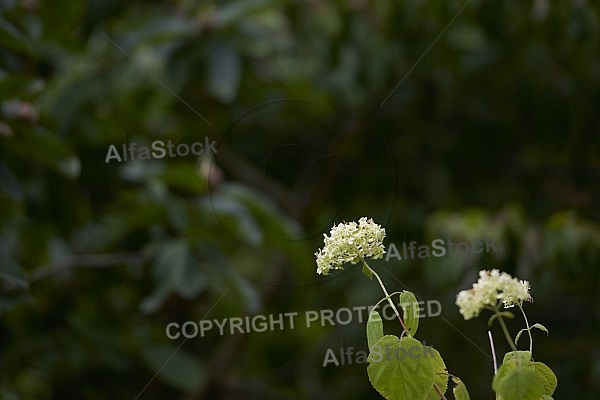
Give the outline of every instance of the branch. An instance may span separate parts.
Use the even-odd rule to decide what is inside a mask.
[[[137,253],[114,253],[110,254],[73,255],[65,257],[53,263],[47,264],[33,271],[30,277],[30,282],[36,282],[56,274],[76,268],[104,268],[122,265],[130,265],[139,266],[145,261],[144,257]]]
[[[441,399],[446,400],[447,400],[447,399],[443,393],[442,393],[440,389],[436,383],[434,383],[434,388],[440,397]]]

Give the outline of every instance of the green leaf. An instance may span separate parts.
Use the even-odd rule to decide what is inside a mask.
[[[480,52],[484,50],[486,46],[486,38],[484,33],[479,26],[468,24],[461,24],[453,27],[448,33],[448,42],[451,46],[464,52]]]
[[[224,195],[220,194],[212,195],[211,199],[206,199],[205,204],[212,209],[220,224],[227,233],[231,232],[237,236],[243,243],[257,247],[263,243],[265,239],[265,233],[255,218],[245,205],[241,202]]]
[[[524,365],[531,365],[531,353],[528,351],[513,351],[506,353],[503,359],[503,364],[505,364],[509,362],[514,360],[519,361],[519,365],[523,364]]]
[[[175,292],[179,294],[182,298],[191,299],[201,292],[206,286],[206,282],[194,260],[188,241],[181,239],[167,241],[159,246],[157,251],[157,255],[153,263],[153,273],[157,286],[153,294],[142,302],[142,310],[149,313],[158,310],[168,296]]]
[[[6,228],[0,235],[0,283],[4,280],[11,286],[22,288],[27,288],[29,284],[24,271],[14,256],[15,249],[18,248],[18,234]]]
[[[51,2],[41,2],[40,7],[39,14],[43,27],[44,36],[48,38],[59,39],[64,43],[76,36],[72,33],[82,21],[86,10],[86,2],[75,2],[68,0],[55,0]]]
[[[539,380],[541,381],[544,388],[544,395],[551,396],[554,392],[557,386],[557,377],[553,372],[548,366],[541,362],[535,362],[534,364],[535,372]]]
[[[368,358],[369,364],[367,370],[370,381],[375,389],[387,400],[413,400],[426,398],[434,383],[434,364],[431,357],[426,357],[422,344],[414,338],[406,337],[399,339],[395,336],[386,335],[379,340],[371,351]],[[394,357],[398,353],[398,358]]]
[[[9,168],[2,163],[0,163],[0,193],[4,193],[14,200],[18,202],[22,201],[23,197],[23,191],[19,182],[17,178]]]
[[[504,400],[539,400],[544,393],[544,386],[537,376],[535,371],[531,365],[525,366],[519,363],[519,359],[515,359],[501,365],[492,382],[492,389]]]
[[[515,345],[519,343],[518,342],[523,332],[527,331],[527,329],[521,329],[518,333],[515,338]]]
[[[0,93],[2,93],[4,99],[10,99],[16,97],[23,97],[25,93],[29,94],[36,83],[41,84],[41,79],[35,80],[30,76],[24,73],[18,72],[12,72],[9,74],[0,73]]]
[[[379,313],[373,309],[370,314],[367,323],[366,332],[367,334],[368,346],[370,350],[376,342],[383,337],[383,323]]]
[[[488,326],[491,326],[494,320],[500,317],[502,317],[510,319],[514,319],[514,315],[512,312],[508,311],[504,311],[502,312],[496,313],[491,316],[488,320]]]
[[[362,270],[363,276],[364,274],[367,278],[372,279],[373,275],[373,274],[372,270],[368,267],[366,263],[363,262]]]
[[[536,323],[530,327],[532,328],[536,328],[543,331],[544,331],[548,336],[549,332],[545,326],[541,324],[537,323]]]
[[[153,372],[159,371],[157,377],[166,383],[182,390],[198,393],[204,388],[207,382],[208,374],[204,365],[197,359],[187,354],[182,350],[173,345],[161,344],[155,344],[144,348],[142,354],[144,358],[152,368]]]
[[[35,51],[29,38],[10,22],[0,17],[0,46],[23,54],[34,55]]]
[[[439,352],[432,348],[427,346],[424,349],[426,356],[432,356],[432,360],[434,371],[434,382],[438,387],[442,393],[446,393],[448,386],[448,372],[445,364]],[[439,400],[440,396],[433,386],[431,390],[426,398],[428,400]]]
[[[194,20],[180,16],[174,16],[166,15],[149,21],[143,20],[135,22],[135,26],[130,29],[127,34],[119,38],[119,46],[125,51],[130,54],[138,48],[142,48],[146,45],[151,44],[156,44],[167,41],[176,41],[191,37],[195,32]]]
[[[214,16],[214,23],[219,26],[228,26],[238,22],[245,17],[252,15],[269,8],[272,0],[247,0],[245,1],[232,3],[224,6],[219,9]]]
[[[460,379],[456,377],[452,377],[452,379],[455,385],[456,385],[453,389],[453,394],[455,398],[455,400],[470,400],[470,398],[469,394],[465,385]]]
[[[419,309],[418,302],[416,298],[412,292],[408,291],[403,291],[400,295],[400,304],[403,310],[403,320],[406,327],[410,335],[414,336],[417,330],[419,323]]]
[[[20,126],[18,130],[19,140],[11,144],[15,153],[20,155],[24,158],[46,165],[64,175],[73,179],[79,176],[81,169],[81,164],[79,159],[67,143],[51,132],[39,126]]]
[[[0,259],[0,277],[6,279],[14,285],[21,288],[28,288],[28,281],[22,268],[11,258],[4,258],[3,256],[1,261]]]
[[[231,46],[223,44],[217,44],[211,49],[208,57],[209,61],[207,89],[210,92],[223,103],[230,103],[236,98],[242,74],[242,61],[236,49]]]
[[[200,245],[202,256],[210,262],[206,266],[206,270],[211,269],[219,271],[219,274],[225,279],[224,283],[234,289],[233,294],[234,292],[238,297],[236,302],[243,306],[246,313],[251,314],[256,314],[263,308],[261,295],[258,289],[250,282],[248,278],[240,274],[240,273],[217,247],[213,246]],[[216,286],[220,292],[225,290],[225,286]]]
[[[165,170],[161,173],[160,178],[171,188],[192,194],[199,195],[205,193],[207,190],[206,182],[199,175],[197,170],[191,160],[169,164]]]
[[[255,217],[265,229],[266,236],[270,236],[278,240],[291,241],[298,241],[306,238],[302,226],[285,214],[273,200],[261,194],[254,189],[246,186],[235,184],[223,184],[220,189],[223,194],[243,204]]]

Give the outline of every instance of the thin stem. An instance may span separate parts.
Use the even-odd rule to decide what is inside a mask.
[[[493,357],[494,370],[494,374],[498,373],[497,372],[497,361],[494,344],[491,331],[488,330],[488,335],[490,342],[491,350]]]
[[[530,352],[531,356],[533,356],[532,347],[533,347],[533,343],[532,339],[531,330],[528,320],[525,313],[524,312],[523,308],[519,305],[519,308],[523,315],[525,320],[529,337],[530,343]]]
[[[394,292],[386,296],[378,301],[372,308],[372,309],[376,309],[380,304],[381,303],[388,300],[390,298],[395,295],[399,295],[403,292]]]
[[[499,314],[497,318],[503,331],[505,337],[509,345],[513,351],[516,351],[517,349],[514,343],[511,338],[507,328],[502,317]]]
[[[372,269],[369,266],[363,258],[362,260],[363,266],[369,270],[377,279],[389,303],[392,307],[394,311],[397,316],[400,323],[403,329],[408,335],[410,337],[410,333],[406,327],[396,307],[390,297],[385,287],[378,274]]]
[[[121,265],[129,265],[140,266],[146,261],[145,257],[135,252],[120,252],[122,253],[98,254],[85,254],[68,256],[61,259],[54,263],[45,265],[33,271],[30,277],[30,282],[36,282],[44,279],[56,274],[77,268],[106,268]]]
[[[434,384],[434,388],[438,394],[440,397],[441,395],[441,399],[446,400],[448,399],[444,396],[444,395],[441,390],[435,382]]]

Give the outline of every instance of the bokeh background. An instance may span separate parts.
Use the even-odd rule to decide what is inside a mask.
[[[492,399],[490,350],[486,332],[487,316],[464,322],[454,304],[457,291],[471,287],[480,269],[499,268],[531,282],[534,302],[526,306],[530,320],[547,326],[551,335],[535,332],[534,356],[552,367],[559,379],[555,399],[599,399],[600,391],[600,5],[587,0],[404,0],[292,1],[244,0],[211,2],[191,0],[1,0],[0,9],[0,391],[6,399],[379,399],[366,378],[366,365],[323,366],[327,349],[367,348],[363,324],[306,327],[304,312],[372,305],[382,296],[377,285],[352,267],[326,280],[317,276],[314,255],[332,224],[370,216],[387,229],[386,244],[410,241],[496,239],[498,252],[420,260],[381,260],[373,264],[390,290],[411,289],[420,299],[440,301],[441,315],[422,319],[417,337],[440,350],[450,371],[464,380],[474,399]],[[216,327],[203,337],[170,340],[164,332],[168,323],[298,312],[294,329],[219,335]],[[158,140],[189,144],[215,140],[216,155],[105,162],[109,147],[132,143],[145,147]],[[508,351],[497,327],[493,328],[498,354]],[[523,326],[520,317],[507,322],[513,335]],[[392,321],[385,324],[386,332],[399,332]]]

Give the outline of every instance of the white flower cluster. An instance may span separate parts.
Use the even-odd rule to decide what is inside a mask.
[[[362,259],[369,257],[376,259],[382,258],[385,253],[383,241],[386,235],[385,229],[374,223],[373,220],[363,217],[357,222],[341,223],[330,230],[330,238],[324,233],[324,248],[315,253],[317,266],[317,273],[327,275],[333,269],[343,269],[343,265],[346,263],[356,264]]]
[[[481,310],[487,307],[496,307],[498,300],[503,301],[505,309],[517,305],[521,306],[524,301],[533,301],[529,292],[530,286],[528,281],[519,280],[504,272],[500,273],[496,268],[491,271],[483,270],[479,272],[480,277],[478,281],[473,285],[472,289],[462,291],[458,293],[456,303],[465,320],[478,316]]]

